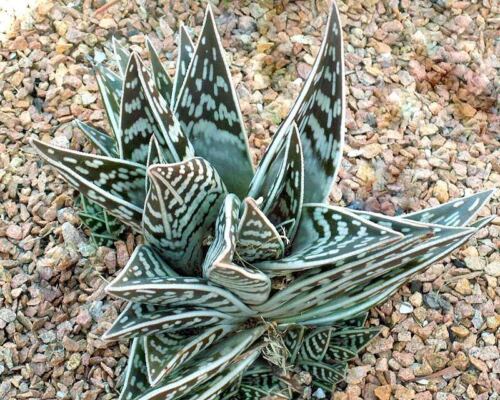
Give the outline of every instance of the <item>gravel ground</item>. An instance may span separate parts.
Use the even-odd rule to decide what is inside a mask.
[[[77,117],[99,126],[106,125],[87,57],[108,58],[110,36],[125,36],[136,50],[143,44],[142,32],[150,33],[156,45],[164,50],[170,67],[174,68],[176,27],[181,20],[199,32],[204,10],[198,1],[122,1],[106,9],[104,0],[77,0],[71,2],[44,0],[29,16],[17,21],[13,32],[1,44],[0,65],[0,399],[115,399],[127,358],[128,342],[106,343],[99,338],[119,312],[122,302],[106,297],[103,287],[124,266],[139,238],[129,234],[111,248],[94,248],[82,229],[73,201],[75,193],[39,161],[27,144],[31,135],[90,151],[81,133],[66,125],[55,133],[53,129]],[[499,80],[498,4],[493,0],[471,1],[347,0],[339,2],[344,28],[348,94],[346,154],[332,198],[335,203],[355,206],[392,215],[426,207],[487,188],[500,187],[500,144],[497,102]],[[499,399],[500,253],[500,216],[464,247],[402,288],[391,300],[372,311],[368,322],[383,326],[382,333],[351,366],[345,383],[337,390],[333,399],[483,399]],[[214,4],[250,135],[250,142],[256,160],[262,153],[308,74],[319,46],[328,8],[328,1],[221,1]],[[500,212],[498,192],[481,216]]]

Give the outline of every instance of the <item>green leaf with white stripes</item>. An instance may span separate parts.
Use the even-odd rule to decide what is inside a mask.
[[[181,23],[179,31],[178,44],[178,54],[177,59],[176,72],[173,84],[172,97],[172,108],[175,108],[176,103],[178,102],[178,95],[184,81],[186,77],[189,66],[193,57],[194,51],[194,45],[188,32],[185,26]]]
[[[144,235],[147,240],[173,268],[186,275],[194,275],[201,268],[203,253],[203,243],[211,232],[211,228],[217,217],[218,210],[223,201],[226,190],[217,172],[208,162],[201,158],[195,158],[181,163],[149,166],[148,173],[151,186],[149,190],[145,205],[143,224]]]
[[[102,155],[114,158],[118,158],[117,146],[115,141],[112,137],[92,126],[87,124],[81,120],[75,119],[74,123],[85,135],[92,143],[95,147]]]
[[[242,198],[246,195],[248,187],[253,175],[253,169],[248,146],[248,142],[239,105],[230,77],[229,69],[225,62],[223,51],[216,28],[213,14],[209,5],[200,37],[181,89],[175,111],[183,131],[192,143],[197,155],[206,159],[217,169],[229,191]]]
[[[109,213],[135,229],[140,230],[145,194],[144,188],[145,182],[145,169],[142,165],[132,162],[103,156],[88,154],[61,148],[46,144],[33,138],[30,142],[40,156],[59,172],[71,186],[78,190],[90,200],[101,206]]]
[[[207,253],[203,267],[203,275],[209,280],[229,290],[235,294],[248,304],[261,304],[266,301],[269,296],[271,289],[271,282],[268,276],[254,267],[250,264],[246,264],[238,265],[233,262],[236,244],[236,235],[238,229],[240,202],[235,195],[229,193],[226,197],[220,210],[216,225],[215,237]]]
[[[171,97],[173,89],[173,84],[170,78],[161,61],[159,56],[150,39],[147,37],[146,41],[148,49],[150,55],[151,67],[152,74],[159,94],[163,97],[170,108],[172,107],[172,101]]]

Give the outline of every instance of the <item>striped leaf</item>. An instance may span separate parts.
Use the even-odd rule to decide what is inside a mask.
[[[185,26],[181,23],[179,32],[178,47],[178,54],[177,59],[176,72],[173,84],[172,99],[172,106],[174,109],[175,104],[178,100],[178,94],[186,77],[187,71],[192,59],[194,52],[194,45]]]
[[[260,353],[259,349],[254,349],[243,355],[243,359],[237,361],[226,368],[212,380],[202,385],[194,392],[187,395],[182,398],[184,400],[217,400],[232,399],[239,390],[239,386],[232,389],[232,394],[225,392],[227,389],[231,389],[231,385],[240,379],[242,374],[258,357]]]
[[[112,41],[115,61],[116,61],[121,76],[124,77],[126,74],[127,67],[129,60],[131,54],[119,41],[116,37],[113,36]]]
[[[294,123],[286,140],[286,146],[284,150],[284,156],[277,176],[272,176],[273,182],[267,193],[258,193],[257,198],[263,197],[261,208],[275,226],[286,224],[286,235],[289,240],[293,241],[299,221],[302,208],[304,186],[303,175],[303,158],[300,138],[297,126]]]
[[[472,195],[457,199],[430,209],[427,209],[402,216],[403,218],[420,222],[438,224],[458,227],[467,225],[469,222],[477,213],[489,200],[495,192],[495,189],[492,189],[473,194]]]
[[[212,308],[222,312],[241,315],[252,315],[255,313],[251,310],[230,292],[219,287],[210,284],[206,281],[200,278],[190,277],[167,277],[163,276],[151,278],[142,277],[129,279],[126,277],[122,278],[123,271],[105,290],[110,294],[133,302],[163,306],[191,306],[202,305],[207,308]],[[135,271],[134,266],[130,268]]]
[[[296,360],[304,340],[306,333],[306,328],[303,326],[296,325],[298,326],[291,326],[287,328],[283,337],[284,342],[287,349],[288,349],[289,355],[288,361],[293,365],[296,363]]]
[[[409,253],[399,258],[392,269],[383,264],[382,268],[387,271],[381,275],[368,271],[363,279],[352,278],[340,283],[340,291],[337,287],[330,294],[335,293],[333,298],[326,294],[321,294],[322,303],[326,299],[333,299],[307,312],[302,313],[300,317],[287,319],[287,322],[297,323],[299,319],[303,324],[312,325],[330,325],[335,322],[347,318],[351,315],[367,311],[372,307],[384,301],[412,276],[448,254],[461,245],[477,230],[469,229],[447,228],[455,230],[454,235],[449,231],[440,233],[433,241],[414,251],[418,256],[405,261]],[[375,267],[378,272],[382,267]],[[386,261],[391,263],[395,259]]]
[[[134,338],[130,349],[127,367],[125,371],[124,384],[120,394],[119,400],[135,400],[150,387],[147,374],[145,355],[144,346],[144,342],[142,338]]]
[[[139,231],[143,208],[145,194],[144,190],[145,180],[145,168],[139,164],[123,160],[78,152],[49,145],[33,138],[30,143],[40,156],[60,173],[71,186],[78,190],[90,200],[101,206],[108,212],[126,224]]]
[[[337,303],[337,299],[344,294],[348,295],[362,288],[364,284],[379,277],[379,285],[384,281],[383,275],[410,262],[417,262],[434,249],[448,244],[470,233],[470,229],[443,227],[436,231],[433,237],[416,246],[414,243],[400,248],[397,253],[377,257],[368,261],[360,261],[353,269],[352,264],[343,266],[342,273],[338,274],[335,280],[319,288],[298,296],[291,302],[286,305],[286,310],[292,310],[295,315],[283,319],[288,323],[297,323],[310,320],[310,316],[323,313],[332,305]],[[302,312],[308,307],[310,311]],[[359,312],[368,311],[362,308]],[[344,315],[340,320],[349,316]]]
[[[292,245],[290,253],[287,257],[273,261],[265,261],[255,264],[259,269],[273,275],[283,275],[318,267],[324,265],[332,264],[361,255],[372,249],[380,248],[387,244],[401,239],[403,236],[392,230],[385,228],[359,217],[344,209],[323,204],[308,204],[303,207],[302,216],[298,228],[296,238]]]
[[[241,384],[239,393],[237,398],[243,400],[254,400],[273,395],[280,396],[280,398],[287,399],[290,397],[281,397],[289,392],[286,386],[273,371],[269,364],[261,359],[259,359],[244,373]]]
[[[228,194],[220,210],[216,225],[215,239],[208,250],[203,267],[203,274],[209,280],[229,290],[243,300],[246,304],[260,304],[266,301],[269,296],[271,288],[271,282],[268,276],[249,264],[236,265],[233,261],[235,252],[236,240],[236,236],[238,228],[240,203],[237,197],[232,194]]]
[[[152,110],[144,94],[143,82],[140,78],[141,73],[140,71],[141,65],[137,54],[133,53],[130,58],[125,70],[124,79],[125,82],[121,104],[120,121],[120,125],[122,133],[122,150],[123,158],[142,164],[146,164],[152,135],[158,138],[161,134],[158,129]]]
[[[376,327],[372,328],[366,328],[361,327],[357,328],[346,328],[335,330],[332,334],[330,340],[332,344],[346,348],[350,348],[354,349],[358,352],[367,346],[380,332],[380,328]]]
[[[179,93],[179,97],[175,111],[183,131],[193,144],[196,154],[208,160],[219,172],[230,193],[234,193],[241,198],[245,197],[248,187],[253,175],[253,169],[249,152],[246,133],[244,128],[240,109],[230,77],[229,69],[225,62],[219,36],[216,29],[214,17],[210,7],[208,6],[203,27],[192,61],[189,66],[186,78]]]
[[[343,115],[344,111],[343,60],[342,33],[338,11],[334,3],[328,22],[324,39],[311,72],[288,116],[281,125],[258,168],[250,190],[249,195],[253,197],[254,188],[261,187],[262,183],[276,167],[274,163],[279,163],[279,156],[284,136],[295,121],[299,129],[304,157],[304,202],[322,202],[327,198],[336,175],[341,160],[344,137]]]
[[[227,369],[229,365],[233,365],[244,357],[240,357],[252,344],[256,340],[263,334],[264,327],[257,327],[252,329],[248,329],[238,333],[216,344],[192,359],[184,365],[179,368],[174,376],[165,379],[160,382],[158,386],[145,391],[138,400],[171,400],[181,398],[181,396],[186,396],[190,399],[190,393],[196,393],[194,390],[204,383],[218,378],[216,376]]]
[[[148,376],[151,385],[155,386],[166,376],[172,373],[180,366],[208,348],[236,329],[235,325],[223,325],[201,330],[197,333],[187,333],[183,332],[175,333],[160,333],[144,337],[144,343]]]
[[[170,109],[172,105],[171,95],[173,90],[173,84],[159,57],[159,56],[150,39],[146,37],[146,41],[150,57],[152,74],[158,91],[160,95],[164,98]]]
[[[107,68],[102,65],[98,65],[94,67],[96,79],[102,102],[103,102],[106,114],[116,142],[119,156],[123,159],[122,146],[122,142],[120,126],[120,107],[123,82],[121,78]]]
[[[103,339],[108,340],[125,339],[140,336],[145,336],[161,332],[176,332],[188,329],[200,328],[240,322],[241,320],[215,310],[208,309],[197,307],[182,307],[170,309],[171,308],[150,305],[146,304],[129,303],[125,309],[114,322],[111,328],[103,335]]]
[[[191,145],[180,129],[179,123],[169,109],[167,103],[159,93],[153,79],[139,56],[134,52],[128,65],[132,68],[130,79],[126,80],[125,89],[130,92],[129,97],[123,101],[129,106],[124,105],[122,109],[125,113],[121,119],[128,121],[123,128],[131,131],[126,137],[136,137],[142,143],[149,144],[149,139],[152,133],[158,142],[166,162],[179,162],[193,157],[194,155]],[[131,141],[124,138],[124,146]],[[134,151],[133,146],[130,151]]]
[[[117,146],[115,141],[112,137],[92,126],[87,124],[77,119],[73,122],[85,135],[92,143],[95,147],[102,155],[114,158],[118,158]]]
[[[203,250],[203,243],[211,231],[211,228],[217,217],[217,211],[222,203],[226,190],[215,169],[206,160],[199,158],[195,158],[181,163],[164,165],[154,165],[148,168],[148,174],[151,184],[145,204],[143,224],[144,235],[146,239],[162,256],[172,267],[185,275],[194,275],[202,264]]]
[[[242,216],[239,223],[236,246],[236,257],[240,258],[248,262],[260,260],[277,259],[283,256],[285,246],[280,235],[274,226],[259,208],[254,199],[248,197],[244,199]]]
[[[347,367],[347,364],[336,364],[330,365],[330,364],[313,361],[305,360],[300,360],[300,368],[310,373],[313,379],[313,384],[320,387],[328,392],[332,392],[332,386],[338,383],[344,379]]]

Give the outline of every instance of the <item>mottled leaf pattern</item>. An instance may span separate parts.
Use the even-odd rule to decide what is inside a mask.
[[[273,224],[278,227],[283,224],[287,224],[286,235],[289,240],[293,241],[297,227],[299,222],[302,209],[304,187],[303,174],[303,158],[300,138],[297,126],[294,124],[288,136],[284,157],[278,175],[270,188],[268,193],[262,193],[263,201],[261,208]]]
[[[76,188],[90,200],[104,208],[108,212],[126,224],[132,226],[135,230],[140,230],[145,193],[144,189],[145,181],[145,169],[142,165],[127,161],[96,155],[82,153],[49,145],[33,138],[31,145],[36,149],[40,156],[58,171],[72,187]]]
[[[128,64],[125,71],[125,83],[122,96],[120,118],[120,125],[122,133],[122,148],[123,158],[146,165],[151,139],[154,135],[157,141],[161,134],[155,126],[156,125],[152,110],[144,94],[143,83],[140,78],[142,75],[140,71],[141,65],[137,54],[133,53],[129,60]]]
[[[259,262],[255,265],[260,269],[274,275],[281,275],[334,263],[357,256],[370,250],[398,240],[403,236],[389,229],[381,227],[368,221],[356,216],[347,210],[322,204],[308,204],[303,207],[302,216],[298,228],[296,240],[293,242],[290,255],[279,260]]]
[[[97,65],[94,69],[101,98],[117,145],[118,153],[121,159],[123,157],[122,148],[122,143],[120,125],[120,108],[123,80],[107,68],[102,65]]]
[[[229,290],[235,294],[248,304],[260,304],[268,299],[271,288],[271,282],[268,276],[251,265],[247,264],[238,265],[233,262],[236,243],[236,236],[238,228],[239,200],[235,195],[229,194],[225,199],[224,203],[221,208],[216,224],[217,228],[214,240],[207,253],[203,267],[203,273],[206,278],[215,283]]]
[[[243,203],[243,212],[239,223],[236,247],[236,256],[248,262],[252,262],[257,260],[278,259],[283,255],[285,246],[279,233],[275,227],[259,208],[254,199],[247,197]]]
[[[304,157],[304,202],[323,202],[329,193],[340,163],[344,138],[343,115],[344,102],[343,73],[342,33],[338,11],[334,5],[326,29],[326,33],[312,70],[300,94],[286,119],[280,127],[258,168],[250,190],[261,185],[266,176],[272,176],[273,164],[279,161],[279,149],[284,137],[294,121],[298,124]]]
[[[128,279],[127,276],[121,277],[122,272],[107,288],[107,292],[113,295],[133,302],[156,305],[175,306],[191,306],[202,305],[207,308],[213,308],[223,312],[249,316],[255,313],[243,303],[231,292],[210,284],[205,279],[190,277],[164,277],[146,278],[144,277]]]
[[[193,275],[201,267],[203,252],[203,243],[217,217],[217,213],[225,194],[225,187],[217,173],[208,162],[200,158],[195,158],[185,162],[166,165],[154,165],[149,167],[148,174],[151,184],[146,201],[143,222],[144,236],[156,249],[173,268],[188,275]]]
[[[161,381],[159,385],[144,392],[141,398],[143,400],[171,400],[180,398],[194,392],[195,389],[204,383],[214,378],[223,371],[230,365],[238,361],[239,357],[249,348],[256,339],[260,337],[264,330],[261,326],[238,333],[229,338],[219,342],[187,363],[179,369],[177,373],[172,378]]]
[[[110,136],[102,132],[96,128],[81,121],[77,119],[73,122],[85,135],[102,155],[114,158],[118,158],[118,154],[115,140]]]
[[[156,385],[162,378],[172,373],[177,368],[195,356],[220,340],[228,334],[235,330],[236,326],[232,325],[223,325],[202,330],[197,334],[185,335],[187,334],[182,332],[176,333],[160,333],[148,336],[144,338],[144,343],[148,375],[149,381],[152,386]]]
[[[220,174],[229,191],[242,198],[246,195],[248,186],[253,176],[253,169],[249,153],[246,133],[243,125],[241,113],[235,91],[231,82],[229,70],[225,62],[219,36],[216,29],[215,22],[211,9],[208,7],[202,32],[183,84],[180,90],[176,109],[176,113],[183,131],[192,143],[197,155],[208,160]]]
[[[178,94],[186,77],[187,71],[192,59],[194,52],[194,45],[188,32],[185,26],[181,23],[179,31],[178,46],[178,52],[177,61],[176,72],[173,85],[172,98],[172,108],[175,108],[175,104],[178,100]]]
[[[180,307],[170,309],[166,307],[160,307],[151,305],[134,303],[129,303],[125,310],[120,314],[111,327],[102,337],[106,340],[114,340],[120,338],[127,338],[150,335],[160,332],[176,332],[188,329],[200,328],[219,325],[220,324],[233,324],[242,320],[215,310],[196,307]]]
[[[125,374],[124,384],[120,395],[119,400],[134,400],[149,388],[149,384],[146,369],[146,364],[143,340],[139,338],[136,338],[132,340],[128,362]]]
[[[129,60],[130,56],[130,52],[122,45],[116,37],[113,37],[112,41],[115,58],[121,75],[123,78],[126,74],[127,67]]]
[[[173,84],[159,57],[159,56],[150,39],[147,37],[146,41],[150,56],[152,74],[159,94],[163,97],[171,109],[172,98],[171,97],[173,89]]]
[[[442,225],[459,227],[467,225],[470,221],[492,196],[495,190],[488,190],[451,201],[433,208],[420,211],[402,216],[406,219],[412,220],[425,223],[441,224]]]
[[[214,400],[219,399],[219,397],[235,380],[239,379],[244,370],[256,360],[260,353],[258,349],[254,349],[245,354],[243,359],[236,362],[230,365],[226,368],[212,380],[200,386],[195,393],[191,393],[181,399],[186,400],[209,400]],[[234,397],[225,397],[229,394],[225,393],[223,399],[229,399]]]

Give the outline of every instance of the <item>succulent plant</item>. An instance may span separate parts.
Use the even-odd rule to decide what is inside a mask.
[[[326,33],[312,71],[290,113],[281,124],[257,169],[253,169],[240,110],[212,13],[209,7],[197,45],[193,45],[186,29],[181,28],[176,76],[172,81],[149,40],[150,63],[146,65],[137,54],[114,42],[119,74],[102,65],[96,67],[97,81],[113,135],[109,135],[81,121],[75,122],[95,146],[97,154],[86,154],[32,140],[32,145],[46,161],[87,198],[142,235],[146,242],[135,249],[128,263],[107,288],[108,293],[128,301],[127,306],[104,336],[108,340],[133,338],[121,399],[256,399],[270,395],[293,399],[309,384],[320,398],[322,392],[329,392],[342,379],[346,365],[378,333],[378,329],[364,327],[368,309],[384,301],[414,275],[460,246],[491,219],[485,218],[468,226],[469,221],[493,193],[486,191],[426,210],[396,217],[338,207],[326,204],[342,155],[344,102],[342,36],[338,12],[334,5],[327,24]]]

